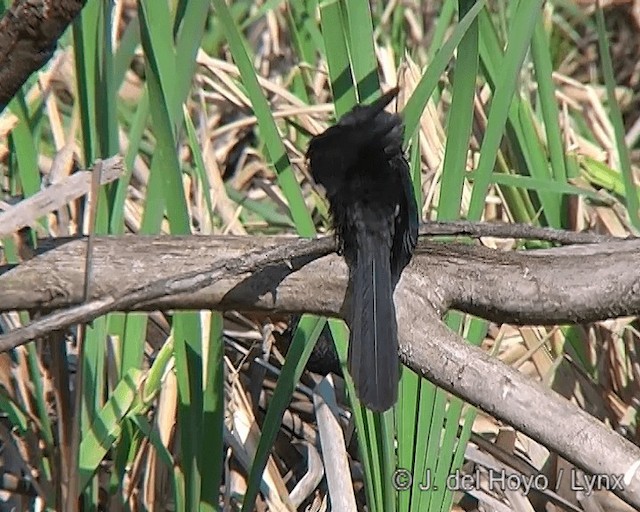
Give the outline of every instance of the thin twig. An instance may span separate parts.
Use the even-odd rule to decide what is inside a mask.
[[[90,191],[92,177],[89,171],[84,170],[76,172],[58,182],[54,183],[33,195],[6,209],[0,213],[0,237],[8,236],[22,228],[36,223],[38,219],[61,208],[76,199],[81,197]],[[105,184],[116,180],[124,173],[124,165],[122,157],[118,155],[102,161],[101,184]]]
[[[90,195],[89,211],[87,248],[85,264],[85,270],[84,301],[88,300],[90,296],[90,288],[91,282],[93,249],[95,236],[95,226],[100,185],[103,166],[103,161],[98,159],[95,163],[92,173],[92,177]]]
[[[514,224],[464,221],[447,221],[443,222],[436,221],[421,224],[419,235],[428,237],[445,236],[469,236],[475,238],[485,237],[508,238],[547,241],[563,245],[582,244],[589,244],[625,240],[621,238],[590,232],[576,232],[532,226],[525,224]]]

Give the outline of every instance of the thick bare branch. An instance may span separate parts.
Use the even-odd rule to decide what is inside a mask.
[[[29,76],[47,62],[52,55],[59,38],[84,5],[87,0],[15,0],[0,20],[0,112],[4,108]]]
[[[503,252],[480,247],[449,244],[423,244],[414,262],[415,280],[420,283],[437,310],[456,309],[498,322],[521,324],[544,324],[581,323],[640,314],[640,240],[632,239],[617,242],[521,252]]]
[[[607,475],[611,481],[622,482],[613,491],[634,507],[640,507],[640,449],[573,403],[508,366],[501,363],[483,351],[466,343],[456,335],[434,314],[429,303],[422,298],[416,284],[403,278],[398,289],[398,321],[401,358],[406,365],[435,384],[511,425],[548,448],[557,452],[583,470],[595,475]]]
[[[420,286],[424,297],[440,312],[452,307],[493,321],[526,324],[548,324],[572,322],[590,322],[614,317],[634,315],[640,312],[640,240],[625,240],[618,242],[522,252],[502,252],[476,246],[430,243],[421,243],[415,258],[407,271]],[[96,238],[92,298],[97,299],[107,295],[116,296],[123,291],[146,286],[153,282],[191,272],[201,272],[222,259],[236,258],[254,251],[295,243],[295,239],[288,237],[151,237],[125,236]],[[245,275],[225,279],[207,288],[191,293],[157,298],[138,305],[140,309],[178,309],[212,307],[289,312],[305,311],[331,315],[339,311],[346,271],[340,258],[333,256],[312,263],[282,280],[282,271],[266,270],[248,280]],[[86,241],[57,239],[43,243],[39,256],[14,268],[0,267],[0,311],[20,309],[33,310],[67,307],[82,301]]]
[[[327,254],[334,248],[334,243],[328,238],[316,241],[301,239],[284,247],[276,246],[265,249],[259,249],[243,256],[217,260],[207,268],[156,280],[133,288],[124,288],[112,294],[108,294],[76,306],[58,311],[26,326],[12,331],[0,337],[0,353],[9,350],[51,332],[57,331],[78,323],[86,323],[111,311],[124,311],[136,309],[138,304],[176,295],[191,293],[205,288],[224,278],[233,277],[249,273],[255,274],[267,270],[273,270],[283,276],[295,271],[310,261]],[[83,297],[88,297],[88,288],[85,283]],[[272,290],[274,294],[278,283],[274,280]]]
[[[159,297],[136,305],[135,309],[145,310],[164,309],[196,309],[209,308],[293,312],[312,312],[331,315],[339,311],[347,269],[340,258],[336,256],[311,262],[299,272],[291,273],[291,269],[285,263],[287,253],[299,240],[291,237],[217,237],[189,236],[183,237],[125,236],[121,237],[96,237],[93,255],[93,282],[90,300],[97,300],[107,296],[114,297],[165,280],[192,273],[203,273],[220,262],[243,258],[252,253],[282,247],[282,264],[276,267],[272,266],[254,274],[247,273],[232,277],[228,276],[208,287],[187,293]],[[83,300],[85,244],[84,239],[54,239],[41,245],[38,256],[17,266],[0,267],[0,311],[17,310],[50,310],[79,304]],[[312,287],[306,297],[298,297],[306,278]],[[328,242],[335,248],[331,239],[316,243],[324,244]]]
[[[640,507],[640,449],[565,399],[459,339],[439,319],[449,306],[497,320],[547,324],[569,320],[592,321],[616,316],[637,314],[640,308],[640,241],[632,240],[604,244],[521,253],[504,253],[471,246],[424,244],[405,273],[396,292],[402,361],[441,387],[518,428],[527,435],[553,449],[585,471],[623,479],[616,493],[635,507]],[[293,312],[307,311],[338,316],[346,284],[346,269],[341,258],[332,255],[310,262],[294,273],[286,262],[300,247],[300,242],[292,238],[204,237],[138,237],[96,238],[92,300],[108,297],[123,297],[136,290],[136,303],[125,303],[127,309],[209,308]],[[81,300],[84,280],[82,263],[86,246],[85,240],[55,241],[35,258],[16,267],[0,269],[0,310],[66,307]],[[184,278],[201,284],[168,291],[190,292],[169,296],[165,293],[145,295],[145,291],[161,289]],[[236,260],[233,274],[214,282],[222,273],[211,272]],[[315,244],[324,244],[325,251],[334,247],[330,240],[306,243],[311,255]],[[245,268],[237,260],[247,254],[247,263],[259,254],[263,256]]]

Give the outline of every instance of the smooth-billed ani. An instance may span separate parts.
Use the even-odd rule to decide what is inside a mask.
[[[397,399],[399,372],[397,328],[393,293],[402,272],[411,259],[418,237],[418,215],[408,165],[402,150],[403,126],[400,116],[383,110],[399,92],[396,87],[370,105],[359,105],[340,119],[338,123],[312,139],[308,148],[307,157],[313,179],[325,189],[335,230],[349,270],[349,284],[345,300],[345,315],[350,329],[349,352],[349,368],[360,400],[372,410],[383,411],[391,407]]]

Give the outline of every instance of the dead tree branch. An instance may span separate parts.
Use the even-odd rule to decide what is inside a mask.
[[[579,244],[592,244],[619,240],[619,238],[607,235],[590,232],[575,232],[545,227],[539,227],[525,224],[488,222],[456,221],[431,221],[420,226],[420,235],[432,237],[441,236],[467,236],[475,238],[486,237],[522,239],[545,241],[564,245]]]
[[[78,198],[86,194],[90,191],[92,176],[92,171],[84,170],[74,173],[49,186],[14,205],[7,208],[0,213],[0,237],[6,237],[26,226],[37,225],[36,220],[47,214],[58,210]],[[117,155],[103,161],[99,160],[95,163],[103,166],[100,178],[100,185],[112,182],[119,178],[124,173],[124,162],[121,156]]]
[[[254,273],[273,267],[279,267],[286,273],[297,270],[310,261],[327,254],[336,247],[332,240],[326,238],[322,240],[298,240],[293,244],[254,251],[241,257],[235,257],[218,260],[209,269],[193,271],[143,284],[134,289],[124,288],[113,294],[108,294],[85,303],[53,313],[31,324],[0,337],[0,352],[8,351],[31,340],[78,323],[87,323],[100,316],[112,311],[124,311],[136,309],[138,304],[145,303],[165,297],[195,292],[205,288],[224,278],[235,277],[243,274]],[[274,293],[277,286],[274,282]]]
[[[44,65],[52,56],[58,40],[63,33],[85,4],[87,0],[15,0],[0,20],[0,110],[1,112],[32,73]]]
[[[396,289],[401,358],[403,362],[439,386],[521,430],[589,473],[623,477],[622,487],[613,491],[632,505],[640,507],[640,449],[566,399],[466,343],[448,329],[439,319],[450,307],[496,321],[528,324],[594,321],[640,313],[640,240],[630,240],[602,244],[515,253],[498,252],[481,247],[424,243]],[[111,300],[109,306],[89,311],[91,315],[68,318],[69,324],[120,307],[130,310],[173,309],[227,309],[296,312],[306,311],[326,315],[338,316],[346,284],[346,268],[341,258],[334,255],[312,259],[335,248],[332,240],[302,241],[293,238],[205,237],[126,237],[96,238],[94,253],[94,271],[91,301]],[[61,308],[79,304],[83,296],[85,240],[54,240],[41,249],[39,256],[17,266],[0,268],[0,310]],[[0,336],[0,345],[18,332]],[[56,313],[38,322],[50,321]]]

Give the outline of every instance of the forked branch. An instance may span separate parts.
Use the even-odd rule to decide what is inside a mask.
[[[536,251],[506,253],[473,246],[425,243],[403,275],[396,292],[401,357],[404,363],[441,387],[506,422],[555,451],[589,473],[621,476],[624,480],[617,494],[635,507],[640,507],[640,449],[569,401],[462,340],[444,325],[440,318],[450,307],[495,321],[525,324],[587,322],[640,313],[640,240],[624,241]],[[228,309],[291,313],[304,311],[338,317],[346,284],[346,268],[341,258],[333,254],[315,259],[336,249],[332,239],[308,241],[281,237],[149,237],[129,236],[95,239],[92,296],[86,304],[80,305],[84,284],[83,265],[86,240],[54,240],[38,256],[18,266],[0,268],[0,310],[72,308],[45,317],[28,327],[0,336],[0,347],[14,346],[52,329],[91,319],[112,310],[191,309]]]

